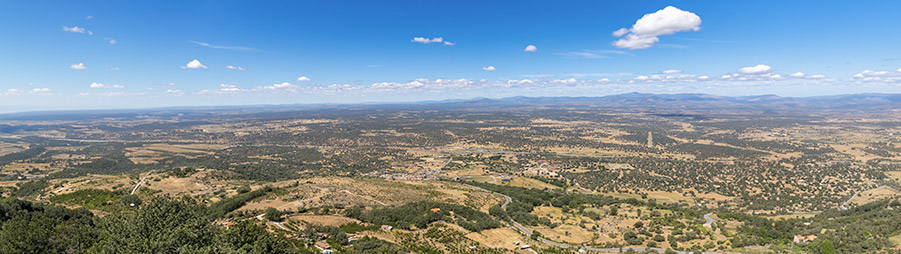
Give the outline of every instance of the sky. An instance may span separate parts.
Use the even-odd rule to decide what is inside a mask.
[[[654,93],[702,93],[732,96],[770,94],[797,97],[861,93],[901,93],[901,19],[898,1],[560,1],[0,1],[0,112],[219,105],[391,102],[523,96],[600,96],[633,92]]]

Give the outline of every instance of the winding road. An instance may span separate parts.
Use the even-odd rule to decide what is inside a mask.
[[[562,248],[580,250],[599,252],[620,252],[630,250],[640,251],[653,250],[660,252],[664,252],[667,250],[660,248],[636,247],[612,248],[596,248],[576,246],[553,241],[539,236],[536,239],[540,242],[550,245]],[[504,194],[488,190],[478,187],[463,183],[460,184],[481,191],[499,195],[505,198],[505,202],[500,206],[506,213],[507,206],[512,202],[512,198]],[[512,226],[528,237],[531,237],[532,232],[514,220],[510,219]],[[711,214],[707,214],[703,217],[709,222],[714,219],[710,218]],[[689,254],[693,252],[680,251],[676,251],[676,253],[683,254]],[[721,254],[716,252],[703,252],[703,254]]]
[[[142,185],[145,181],[145,180],[148,176],[152,174],[152,170],[151,172],[149,172],[144,176],[143,176],[130,193],[130,194],[134,194],[141,184]]]
[[[716,219],[713,219],[711,216],[714,214],[712,213],[708,213],[703,216],[706,221],[703,225],[706,227],[711,227],[711,224],[716,222]]]

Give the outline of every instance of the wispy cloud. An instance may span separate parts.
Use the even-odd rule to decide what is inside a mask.
[[[249,47],[237,46],[232,46],[214,45],[209,43],[196,41],[187,41],[190,43],[198,45],[209,48],[218,49],[232,50],[239,51],[258,51],[257,49]]]
[[[240,88],[234,85],[230,84],[222,84],[218,85],[219,89],[205,89],[198,92],[196,93],[199,94],[212,94],[229,95],[233,95],[244,92],[248,91],[248,90]]]
[[[245,69],[244,67],[238,66],[229,65],[225,66],[225,68],[233,70],[244,71]]]
[[[93,89],[120,89],[125,88],[125,86],[116,84],[110,85],[103,84],[103,83],[94,82],[90,84],[89,87]]]
[[[168,89],[164,91],[166,92],[164,93],[174,96],[180,96],[184,95],[184,92],[180,90],[174,89]]]
[[[523,77],[532,78],[541,78],[562,77],[585,78],[588,77],[604,77],[631,76],[635,74],[628,72],[621,72],[619,73],[579,73],[557,74],[532,74],[522,75]]]
[[[660,72],[663,74],[675,74],[684,72],[682,70],[670,69],[668,70],[664,70]]]
[[[252,90],[256,91],[280,92],[296,93],[300,90],[300,86],[294,85],[288,82],[282,82],[284,83],[279,83],[267,86],[263,86],[257,87]]]
[[[579,59],[594,59],[607,58],[611,55],[632,55],[629,53],[624,51],[616,50],[584,50],[580,51],[559,52],[554,54],[563,56],[568,58]]]
[[[445,40],[441,37],[430,38],[424,37],[415,37],[410,41],[413,42],[425,44],[436,43],[440,43],[444,41]]]
[[[23,94],[23,91],[18,89],[9,89],[3,92],[0,92],[0,96],[15,96]]]
[[[76,33],[85,33],[86,31],[86,29],[81,27],[76,26],[72,27],[63,26],[62,29],[64,31]]]
[[[445,41],[442,37],[429,38],[425,37],[415,37],[410,41],[412,42],[425,44],[436,43],[440,43],[446,46],[452,46],[456,44],[449,41]]]

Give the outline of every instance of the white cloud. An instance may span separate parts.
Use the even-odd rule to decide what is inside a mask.
[[[117,42],[117,40],[115,39],[107,39],[108,43],[112,45],[115,45]]]
[[[448,46],[452,46],[456,44],[448,41],[444,41],[443,44],[443,45]]]
[[[108,89],[106,88],[115,89],[121,89],[126,87],[122,85],[113,84],[115,85],[106,85],[101,83],[95,82],[94,82],[90,84],[89,87],[95,89],[101,88]]]
[[[73,64],[69,66],[70,69],[79,70],[86,70],[87,68],[83,63],[79,63],[77,64]]]
[[[497,69],[493,66],[489,66],[481,68],[486,71],[494,71]]]
[[[63,31],[64,31],[76,33],[85,33],[85,28],[82,28],[77,26],[71,27],[64,26],[62,27]]]
[[[620,37],[624,37],[612,43],[612,45],[618,48],[639,49],[644,49],[649,48],[659,41],[659,36],[673,34],[677,32],[690,31],[696,31],[700,30],[701,18],[697,15],[688,11],[684,11],[672,6],[668,6],[653,13],[646,14],[635,22],[630,29],[622,28],[612,33],[613,36]]]
[[[856,74],[852,76],[852,80],[856,80],[866,82],[872,82],[895,83],[901,83],[901,71],[889,72],[891,71],[878,71],[866,70]]]
[[[183,91],[175,89],[168,89],[164,92],[167,94],[169,94],[175,96],[181,96],[185,93]]]
[[[901,72],[901,68],[900,68],[895,71],[897,72]]]
[[[165,86],[175,86],[176,84],[171,82],[170,83],[162,84]]]
[[[299,86],[294,85],[288,82],[285,82],[281,83],[275,84],[268,86],[261,86],[254,89],[256,91],[284,91],[291,92],[293,93],[298,91],[299,90]]]
[[[773,70],[770,66],[762,64],[757,64],[759,65],[748,67],[739,68],[738,73],[743,74],[749,75],[753,75],[766,74],[771,72]]]
[[[305,76],[301,76],[297,78],[296,79],[296,80],[302,82],[311,81],[311,79]]]
[[[528,45],[524,50],[526,52],[537,52],[537,50],[538,50],[536,46],[532,45]]]
[[[230,84],[221,84],[217,86],[220,88],[217,90],[211,90],[207,89],[197,92],[197,94],[213,94],[234,95],[242,92],[246,92],[249,90],[238,88],[234,85]]]
[[[811,75],[806,78],[811,79],[824,79],[828,77],[824,75],[819,75],[819,74],[817,75]]]
[[[802,72],[796,72],[794,73],[789,75],[790,77],[795,78],[802,78],[806,75]]]
[[[422,37],[414,37],[411,41],[411,42],[424,43],[422,44],[436,43],[440,43],[444,42],[444,39],[441,37],[432,38]],[[450,44],[453,45],[453,43]]]
[[[184,66],[180,67],[183,69],[207,69],[208,67],[199,62],[197,59],[194,59]]]
[[[681,70],[671,69],[669,70],[664,70],[660,72],[663,74],[676,74],[684,72]]]
[[[88,16],[84,19],[89,20],[95,18],[91,15]]]
[[[31,92],[36,93],[44,93],[49,92],[52,90],[49,88],[35,88],[31,90]]]
[[[226,67],[225,65],[225,68],[234,70],[243,71],[245,70],[245,68],[240,66],[227,65]]]

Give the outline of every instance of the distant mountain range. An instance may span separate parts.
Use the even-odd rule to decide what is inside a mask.
[[[146,115],[159,116],[175,116],[180,114],[205,115],[247,114],[257,112],[272,112],[306,110],[379,109],[481,109],[566,108],[629,110],[640,112],[655,111],[659,112],[678,111],[721,111],[728,110],[749,111],[761,113],[785,113],[801,111],[819,110],[852,112],[857,111],[872,111],[901,110],[901,94],[855,94],[808,97],[783,97],[775,95],[735,96],[722,96],[694,93],[672,94],[627,93],[623,94],[597,97],[527,97],[521,96],[496,99],[482,98],[400,103],[321,104],[252,105],[244,106],[211,106],[132,109],[90,110],[60,111],[41,111],[0,114],[0,120],[75,120],[106,117],[125,117]]]

